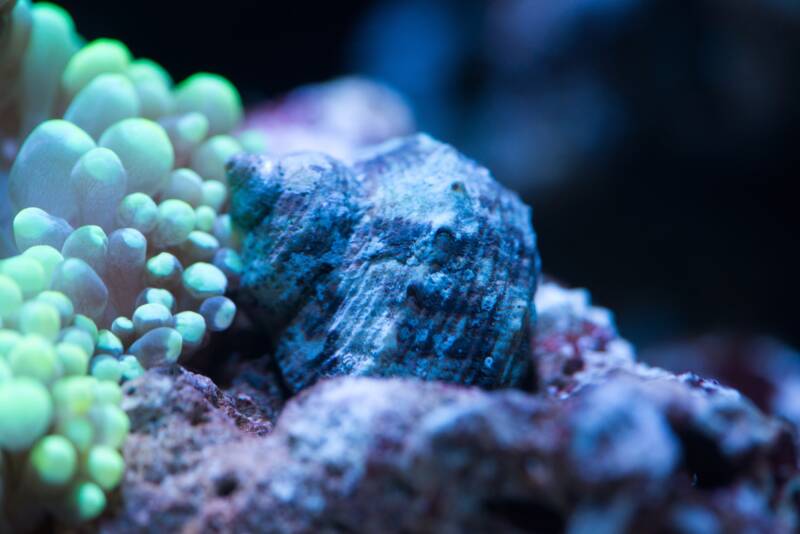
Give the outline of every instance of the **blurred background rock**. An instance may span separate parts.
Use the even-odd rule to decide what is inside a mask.
[[[568,284],[590,287],[596,301],[616,311],[621,331],[635,343],[646,346],[711,330],[770,333],[798,345],[800,332],[795,326],[795,310],[800,297],[795,181],[800,175],[800,3],[792,0],[499,0],[476,2],[457,0],[314,1],[274,2],[235,0],[206,8],[181,0],[165,3],[148,0],[116,6],[93,0],[58,1],[71,12],[87,38],[114,36],[126,42],[137,55],[157,58],[178,79],[201,68],[231,77],[251,105],[301,85],[348,73],[365,74],[388,83],[410,99],[419,127],[488,165],[496,177],[518,191],[532,207],[546,271]]]

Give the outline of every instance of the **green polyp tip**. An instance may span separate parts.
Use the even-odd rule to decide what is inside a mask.
[[[72,302],[67,296],[60,292],[47,290],[34,297],[36,301],[51,305],[59,312],[60,322],[62,327],[71,324],[74,318],[74,307]]]
[[[190,112],[180,117],[175,125],[175,132],[180,140],[188,144],[197,145],[201,143],[207,136],[210,128],[209,121],[204,114],[196,112]]]
[[[37,245],[26,250],[23,254],[23,256],[31,258],[39,262],[44,270],[46,279],[51,280],[54,272],[58,265],[63,262],[64,258],[60,251],[51,246],[45,245]]]
[[[164,128],[151,120],[142,118],[129,118],[116,123],[103,133],[98,144],[103,147],[111,149],[120,158],[128,175],[127,193],[140,192],[153,196],[161,189],[174,163],[174,149]]]
[[[193,152],[191,164],[192,168],[206,180],[214,180],[222,182],[226,182],[226,165],[229,159],[235,155],[243,152],[243,149],[236,139],[228,135],[217,135],[207,140]]]
[[[86,470],[92,480],[105,490],[113,490],[120,482],[124,472],[125,465],[124,460],[118,451],[110,447],[104,446],[94,446],[89,452],[86,462]]]
[[[187,203],[183,201],[174,199],[169,199],[161,203],[158,208],[158,221],[157,226],[153,234],[153,241],[155,246],[161,248],[171,247],[179,245],[187,238],[194,228],[196,223],[195,214],[193,208]]]
[[[16,282],[10,277],[0,274],[0,319],[8,319],[15,316],[19,311],[23,301],[23,294]]]
[[[206,73],[198,73],[188,78],[176,87],[176,108],[179,113],[195,111],[201,113],[207,117],[209,121],[211,135],[227,132],[232,130],[240,121],[243,113],[241,99],[237,90],[227,79],[218,75]]]
[[[233,249],[226,248],[218,251],[214,259],[214,265],[221,269],[226,275],[233,276],[239,276],[243,273],[244,267],[240,255]]]
[[[133,193],[124,197],[119,206],[117,214],[117,223],[122,227],[138,229],[143,234],[149,234],[155,227],[158,220],[158,210],[157,206],[151,197],[143,193]]]
[[[171,87],[173,83],[171,76],[161,65],[154,61],[146,58],[142,58],[132,61],[128,68],[127,74],[134,82],[147,81],[158,81],[167,87]]]
[[[142,304],[134,311],[133,320],[137,334],[141,335],[156,328],[164,327],[168,327],[172,325],[172,316],[169,309],[164,305],[156,303]]]
[[[5,358],[8,354],[23,337],[16,330],[6,329],[0,329],[0,358]]]
[[[223,272],[212,264],[199,262],[192,265],[185,270],[183,276],[183,285],[187,292],[193,297],[197,299],[203,299],[215,296],[224,295],[227,288],[227,280]]]
[[[95,322],[90,318],[81,314],[75,316],[74,322],[74,326],[79,329],[87,333],[90,337],[93,344],[97,342],[99,332]]]
[[[77,258],[82,260],[101,276],[105,273],[108,248],[108,237],[101,227],[92,225],[87,225],[77,229],[67,238],[62,249],[62,254],[65,259],[72,258]]]
[[[192,262],[199,261],[210,262],[219,248],[219,243],[217,239],[209,233],[201,231],[192,231],[181,247],[182,253],[187,260]]]
[[[119,361],[115,358],[108,355],[102,354],[93,359],[91,372],[92,376],[101,381],[109,381],[113,383],[118,383],[122,376],[122,368]]]
[[[68,483],[74,476],[77,468],[77,451],[71,442],[65,437],[58,435],[49,435],[39,440],[33,448],[30,454],[30,464],[36,477],[39,482],[49,486],[62,486]]]
[[[33,443],[45,433],[51,422],[53,414],[53,403],[47,390],[42,384],[27,378],[17,377],[0,384],[0,449],[4,449],[10,452],[20,452],[30,448]]]
[[[126,355],[120,360],[123,370],[123,380],[133,380],[143,375],[145,371],[138,359],[132,355]]]
[[[104,511],[106,504],[106,498],[102,489],[96,484],[92,482],[80,482],[70,491],[68,499],[70,509],[72,513],[78,521],[90,521],[98,517]]]
[[[79,416],[86,415],[91,409],[95,400],[95,390],[96,378],[88,376],[69,376],[58,380],[53,386],[52,391],[56,409],[59,414],[59,418]]]
[[[56,353],[58,360],[61,364],[62,372],[65,376],[81,376],[87,373],[90,355],[79,345],[68,342],[61,342],[56,347]]]
[[[206,326],[205,319],[198,313],[191,311],[184,311],[175,315],[175,328],[181,335],[185,344],[192,345],[199,345],[202,341],[206,331]]]
[[[34,379],[46,385],[56,378],[59,369],[57,357],[53,344],[43,338],[35,335],[25,337],[17,343],[7,356],[8,363],[15,376]]]
[[[121,340],[130,338],[134,333],[134,325],[132,321],[126,317],[121,317],[116,318],[112,323],[111,328],[112,333],[116,336]]]
[[[96,348],[97,352],[110,355],[117,357],[121,356],[124,350],[121,340],[112,332],[104,329],[99,331],[96,344]]]
[[[122,391],[117,381],[99,380],[95,387],[95,394],[96,402],[100,404],[104,404],[119,405],[122,400]]]
[[[104,73],[124,73],[131,60],[131,54],[127,47],[119,41],[110,39],[98,39],[88,44],[78,51],[70,60],[66,67],[62,76],[62,88],[70,98],[75,95],[97,76]]]
[[[68,230],[65,227],[62,220],[60,225],[59,220],[52,217],[44,211],[35,207],[30,207],[21,210],[15,217],[13,221],[13,231],[15,242],[18,248],[24,252],[32,243],[45,244],[52,242],[57,243]]]
[[[64,114],[64,119],[74,123],[95,139],[99,138],[106,129],[116,122],[139,115],[141,106],[138,91],[128,78],[120,74],[110,73],[99,75],[79,91]]]
[[[217,181],[207,181],[203,183],[203,201],[204,205],[209,206],[217,212],[220,212],[226,201],[228,192],[226,185],[224,183]]]
[[[200,206],[195,210],[196,218],[196,229],[205,232],[212,232],[214,224],[217,214],[215,210],[209,206]]]
[[[235,318],[237,310],[236,306],[233,301],[223,296],[208,298],[200,305],[199,313],[203,316],[210,331],[215,332],[223,331],[229,328]]]
[[[19,330],[26,335],[36,335],[41,337],[48,341],[53,342],[57,339],[61,328],[61,319],[59,311],[54,305],[37,300],[25,302],[20,311],[18,323]]]
[[[83,330],[76,327],[71,327],[66,329],[62,330],[59,341],[63,343],[73,344],[79,346],[88,356],[94,353],[95,344],[90,334]]]
[[[157,288],[146,288],[138,297],[136,303],[137,308],[143,305],[150,304],[158,304],[164,306],[170,313],[175,310],[176,303],[175,298],[169,290]]]
[[[56,425],[56,431],[67,438],[81,453],[86,453],[94,440],[94,431],[91,422],[87,419],[83,417],[78,417],[70,416],[59,420]]]
[[[179,282],[182,271],[182,267],[178,259],[174,255],[164,252],[155,256],[149,260],[146,265],[146,273],[148,284],[161,287]]]
[[[244,151],[251,154],[263,154],[267,152],[268,145],[266,136],[258,130],[247,130],[240,133],[237,138]]]
[[[149,331],[140,338],[130,347],[130,351],[139,361],[146,368],[175,363],[181,354],[183,346],[183,339],[181,335],[177,330],[167,327],[160,327]]]
[[[10,380],[13,378],[13,374],[10,368],[4,359],[0,358],[0,384]]]
[[[102,404],[92,410],[91,417],[96,430],[95,440],[96,444],[105,445],[114,448],[119,448],[122,444],[127,436],[130,428],[130,422],[128,417],[122,409],[117,406],[110,404]]]
[[[45,289],[49,286],[49,281],[43,268],[36,260],[25,256],[16,256],[0,262],[0,274],[4,275],[13,280],[21,291],[25,299],[31,298]]]
[[[172,199],[183,200],[193,207],[197,207],[202,203],[203,197],[203,192],[202,188],[203,182],[199,175],[191,169],[183,168],[175,170],[171,173],[166,187],[162,193],[162,199]]]

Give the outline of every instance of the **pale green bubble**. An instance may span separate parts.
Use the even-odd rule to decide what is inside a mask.
[[[196,229],[205,232],[209,233],[213,232],[214,223],[216,219],[217,215],[216,211],[209,206],[200,206],[195,210],[196,216]]]
[[[39,482],[49,486],[62,486],[68,483],[73,477],[77,470],[78,459],[77,452],[73,444],[65,437],[58,435],[49,435],[39,440],[34,446],[30,454],[29,462],[35,477]]]
[[[181,263],[174,255],[165,252],[157,255],[147,261],[145,272],[145,276],[147,285],[158,288],[176,288],[180,286],[182,278],[183,270]]]
[[[171,92],[172,80],[162,67],[153,61],[145,59],[139,59],[131,63],[125,73],[133,83],[139,96],[141,107],[141,115],[145,118],[155,120],[172,112],[174,108],[174,98]]]
[[[117,215],[117,224],[122,227],[135,229],[146,235],[154,230],[158,221],[158,207],[151,197],[143,193],[134,193],[124,197],[118,208]]]
[[[133,321],[136,333],[140,336],[151,330],[162,327],[171,327],[173,324],[173,317],[168,308],[161,304],[156,303],[140,305],[135,311],[133,315]]]
[[[167,71],[159,64],[151,59],[144,58],[140,58],[133,61],[129,66],[127,72],[128,76],[134,81],[157,81],[168,87],[173,86],[173,80]]]
[[[175,150],[177,166],[184,166],[189,164],[193,152],[206,138],[209,128],[209,123],[207,118],[199,113],[193,112],[175,116],[164,117],[159,121],[166,130]]]
[[[119,41],[110,39],[98,39],[86,45],[71,58],[62,76],[62,87],[68,97],[74,96],[100,74],[111,73],[121,74],[125,72],[131,60],[131,54],[127,47]]]
[[[0,358],[6,358],[8,354],[22,338],[21,334],[15,330],[7,329],[0,329]]]
[[[16,377],[25,377],[36,380],[44,384],[48,384],[54,380],[59,372],[59,365],[53,344],[45,339],[36,335],[24,336],[7,355],[7,359],[9,366]]]
[[[190,77],[176,87],[176,110],[180,113],[195,111],[203,114],[208,118],[210,125],[210,134],[214,135],[231,131],[240,121],[243,113],[241,99],[235,87],[226,79],[218,75],[206,73],[199,73]]]
[[[180,249],[182,257],[189,263],[200,262],[211,262],[219,247],[219,242],[215,237],[208,233],[200,231],[193,231],[181,245]]]
[[[94,446],[89,452],[86,462],[86,470],[92,480],[105,490],[113,490],[121,481],[125,466],[124,460],[117,450],[106,446]]]
[[[95,357],[91,365],[91,375],[101,381],[109,381],[114,383],[118,383],[122,376],[122,367],[119,361],[115,358],[108,355],[102,354]]]
[[[132,355],[126,355],[120,360],[123,370],[123,380],[133,380],[143,375],[145,371],[138,359]]]
[[[68,258],[58,266],[53,276],[52,289],[63,293],[71,299],[77,313],[85,315],[95,321],[101,319],[108,302],[108,290],[103,281],[93,269],[83,260],[76,258]]]
[[[200,344],[205,336],[206,328],[205,319],[198,313],[191,311],[184,311],[175,315],[175,328],[181,335],[185,344],[191,346],[195,346]]]
[[[183,276],[183,285],[187,292],[193,297],[197,299],[203,299],[216,296],[224,295],[227,288],[227,280],[223,272],[212,264],[200,262],[192,265],[185,270]]]
[[[153,245],[157,248],[166,248],[176,246],[182,243],[194,229],[196,222],[194,211],[190,205],[184,201],[171,199],[163,202],[159,205],[158,212],[158,222],[152,236]]]
[[[125,344],[131,340],[135,332],[134,325],[132,321],[126,317],[118,317],[112,322],[111,329],[112,333],[120,339]]]
[[[100,226],[89,225],[78,228],[68,237],[63,246],[61,252],[65,259],[71,258],[75,258],[85,261],[100,277],[104,276],[107,267],[108,237]]]
[[[94,430],[90,421],[84,417],[69,416],[58,419],[56,426],[56,431],[67,438],[76,448],[79,452],[84,453],[88,451],[94,439]]]
[[[18,249],[23,252],[32,247],[45,245],[60,248],[73,230],[69,223],[38,208],[25,208],[16,215],[13,221],[13,227],[14,239]]]
[[[70,376],[59,379],[53,386],[52,392],[59,418],[74,417],[79,417],[87,415],[93,407],[95,399],[95,387],[97,379],[90,376]]]
[[[122,162],[128,176],[126,192],[130,193],[141,192],[152,196],[161,190],[174,164],[174,150],[165,130],[158,124],[150,120],[141,118],[129,118],[116,123],[102,134],[99,145],[110,149],[115,152]]]
[[[101,380],[97,382],[95,389],[95,399],[97,403],[103,404],[120,405],[122,398],[122,391],[117,381]]]
[[[84,330],[76,327],[71,327],[63,330],[58,339],[63,343],[78,345],[87,355],[93,354],[95,345],[92,336]],[[78,373],[69,373],[73,375]]]
[[[78,126],[95,139],[99,138],[105,130],[115,123],[125,119],[138,116],[140,112],[140,100],[136,89],[129,79],[120,74],[101,74],[95,78],[78,93],[65,112],[64,118]]]
[[[90,356],[83,346],[70,342],[61,342],[56,347],[56,354],[61,367],[62,371],[65,376],[81,376],[87,374]]]
[[[16,256],[0,262],[0,274],[4,275],[14,281],[21,291],[25,299],[31,298],[48,287],[48,282],[45,271],[39,263],[35,260],[25,256]]]
[[[125,194],[127,186],[127,174],[119,157],[112,151],[106,148],[100,147],[89,151],[81,157],[71,172],[70,181],[79,206],[77,220],[80,225],[96,225],[100,227],[106,232],[114,231],[114,224],[119,205]]]
[[[53,412],[53,403],[47,390],[40,382],[27,378],[18,377],[0,384],[0,448],[13,452],[19,452],[29,449],[35,441],[44,435],[52,420]]]
[[[105,404],[95,407],[90,416],[95,428],[95,444],[104,445],[115,448],[119,448],[123,443],[129,432],[130,426],[130,422],[128,417],[122,409],[117,406],[109,404]]]
[[[228,248],[223,248],[216,253],[213,262],[213,264],[219,268],[228,278],[229,282],[233,279],[240,277],[244,270],[244,266],[240,256],[235,250]]]
[[[35,246],[28,249],[22,255],[36,260],[41,265],[44,270],[46,280],[51,280],[54,272],[57,267],[64,259],[60,252],[60,247],[57,249],[51,246],[44,245],[40,246]]]
[[[67,178],[80,157],[95,147],[95,143],[87,133],[71,123],[63,120],[49,120],[37,126],[24,143],[17,156],[10,172],[8,184],[8,192],[13,205],[19,210],[28,207],[38,207],[53,216],[59,217],[69,222],[77,217],[78,206],[70,182]]]
[[[92,482],[79,482],[70,492],[68,496],[68,502],[72,513],[78,521],[91,521],[100,515],[106,507],[106,497],[102,489],[96,484]]]
[[[93,344],[97,342],[98,335],[99,331],[93,319],[81,314],[75,316],[74,322],[74,326],[79,329],[87,333],[90,337]]]
[[[111,355],[115,357],[118,357],[122,355],[125,350],[121,341],[114,333],[107,329],[99,330],[96,345],[96,352]]]
[[[207,181],[203,183],[203,204],[212,208],[217,212],[220,212],[224,206],[228,195],[228,190],[226,185],[221,182],[215,181]]]
[[[191,166],[204,180],[214,180],[227,183],[226,166],[227,162],[235,155],[242,153],[243,149],[236,139],[228,135],[216,135],[206,141],[196,149],[192,155]]]
[[[183,340],[179,332],[172,328],[163,327],[151,330],[139,339],[131,346],[130,351],[139,361],[143,367],[148,368],[162,365],[175,363],[180,356],[183,346]]]
[[[21,333],[25,335],[36,335],[41,337],[48,341],[53,342],[57,339],[61,328],[61,322],[59,310],[53,305],[49,303],[37,300],[33,300],[25,303],[21,308],[18,321],[18,327]]]
[[[67,296],[60,292],[47,290],[34,297],[36,301],[46,303],[53,306],[59,312],[60,322],[62,327],[71,324],[74,318],[74,307],[71,300]]]
[[[203,316],[210,331],[215,332],[223,331],[229,328],[235,318],[237,310],[236,305],[226,297],[220,296],[206,299],[200,306],[199,313]]]
[[[0,319],[5,320],[15,316],[18,313],[23,302],[23,294],[16,282],[11,278],[4,275],[0,274]]]
[[[193,207],[199,206],[203,201],[203,182],[201,178],[197,173],[190,169],[182,168],[172,172],[162,193],[161,197],[164,199],[174,199],[181,200]]]
[[[147,288],[138,295],[136,302],[136,308],[148,304],[158,304],[163,306],[171,312],[175,311],[176,304],[176,300],[172,293],[168,290],[160,288]]]

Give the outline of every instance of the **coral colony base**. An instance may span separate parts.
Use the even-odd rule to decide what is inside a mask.
[[[128,431],[128,418],[120,408],[120,382],[140,375],[145,368],[172,362],[202,346],[208,333],[229,328],[237,308],[224,294],[237,283],[241,270],[237,237],[226,211],[228,193],[224,165],[231,154],[262,149],[258,135],[251,132],[238,139],[230,134],[242,117],[241,97],[227,79],[211,74],[199,73],[176,85],[159,65],[147,59],[134,59],[123,43],[103,38],[84,45],[66,11],[51,4],[4,0],[0,6],[0,131],[5,155],[15,154],[8,178],[8,194],[13,210],[13,239],[20,254],[0,261],[0,499],[9,518],[0,513],[0,532],[10,528],[7,522],[48,512],[66,520],[83,521],[97,517],[105,508],[106,494],[118,485],[125,465],[119,451]]]

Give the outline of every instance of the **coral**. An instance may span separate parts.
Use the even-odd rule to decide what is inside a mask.
[[[525,384],[530,368],[530,337],[535,318],[533,300],[539,267],[535,236],[530,221],[530,211],[515,195],[498,185],[487,171],[448,146],[421,134],[381,144],[368,156],[349,167],[329,157],[311,153],[288,156],[277,162],[256,156],[241,156],[231,161],[229,175],[233,192],[231,214],[246,233],[242,250],[244,268],[239,299],[252,304],[254,316],[277,335],[276,360],[289,387],[296,391],[324,376],[348,374],[368,376],[409,376],[494,387]]]
[[[60,268],[65,262],[58,251],[47,245],[28,248],[24,254],[0,261],[0,422],[0,532],[23,530],[34,526],[39,515],[50,513],[69,523],[96,518],[105,509],[106,493],[116,488],[123,476],[124,462],[120,449],[127,435],[129,424],[127,416],[120,407],[122,394],[118,384],[122,378],[131,379],[144,373],[135,358],[118,359],[103,355],[90,359],[95,352],[102,352],[102,338],[92,320],[78,312],[72,300],[62,292],[50,289]]]
[[[0,98],[2,158],[14,160],[2,184],[11,203],[13,240],[21,255],[2,261],[0,280],[2,295],[3,352],[1,360],[0,446],[4,451],[3,502],[15,521],[28,516],[33,527],[37,515],[23,505],[25,494],[42,495],[43,511],[69,519],[90,520],[105,508],[105,491],[115,488],[125,464],[116,449],[121,447],[128,421],[119,409],[118,381],[135,378],[144,368],[172,363],[203,346],[210,333],[228,329],[236,314],[236,305],[224,294],[237,283],[241,270],[237,236],[226,213],[228,198],[224,164],[230,156],[245,150],[233,132],[242,119],[242,106],[237,89],[219,75],[199,73],[176,85],[155,61],[134,58],[122,42],[105,38],[83,45],[68,14],[57,6],[23,0],[0,5],[0,73],[4,82]],[[258,145],[258,132],[244,134],[249,146]]]

